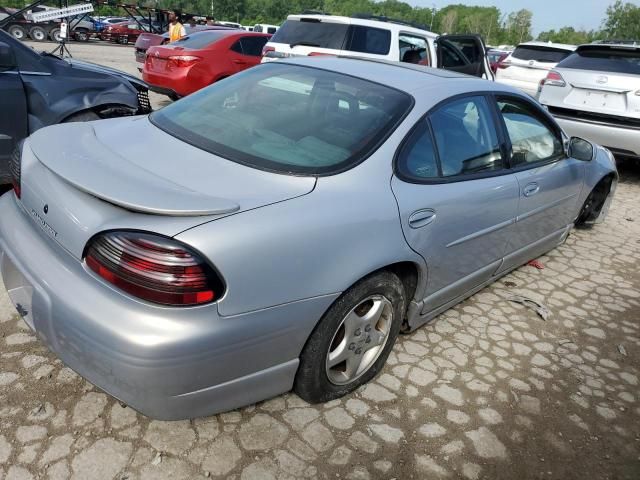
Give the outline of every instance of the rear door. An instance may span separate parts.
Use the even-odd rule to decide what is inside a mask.
[[[505,263],[504,268],[518,265],[538,254],[542,253],[561,240],[567,228],[576,218],[579,208],[578,201],[583,184],[586,163],[566,156],[562,133],[555,123],[533,102],[520,97],[503,95],[496,98],[502,126],[506,133],[511,167],[518,182],[519,191],[518,210],[514,233],[509,238],[508,252],[511,256]],[[539,248],[538,253],[530,254],[532,250]]]
[[[2,100],[2,114],[0,114],[0,185],[11,182],[8,167],[8,163],[12,152],[18,141],[26,137],[28,133],[27,104],[22,82],[19,72],[17,68],[3,67],[0,64],[0,97]],[[0,48],[4,47],[0,43]]]
[[[443,35],[438,38],[437,43],[438,68],[442,68],[482,78],[493,80],[494,78],[486,53],[486,49],[482,38],[478,35]]]
[[[231,65],[231,69],[234,74],[245,69],[253,65],[251,62],[252,58],[245,54],[244,44],[243,37],[240,37],[232,44],[229,50],[229,58]]]
[[[261,60],[262,50],[270,37],[251,35],[240,38],[240,42],[245,63],[245,68],[259,64]]]
[[[405,141],[399,153],[392,183],[392,189],[398,203],[403,232],[409,245],[425,259],[429,272],[423,313],[427,313],[455,299],[491,278],[500,266],[507,247],[508,237],[517,213],[518,185],[506,162],[506,152],[500,143],[491,105],[487,97],[476,95],[453,100],[439,107],[418,123]]]

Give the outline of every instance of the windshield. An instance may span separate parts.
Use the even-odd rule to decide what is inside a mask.
[[[383,85],[320,69],[275,63],[270,63],[253,68],[199,91],[152,114],[150,118],[155,125],[179,139],[224,158],[253,167],[284,173],[322,174],[334,172],[352,166],[366,158],[393,130],[412,105],[413,101],[409,95]]]
[[[287,20],[273,36],[270,42],[288,44],[292,46],[299,45],[306,45],[314,47],[332,49],[342,49],[349,28],[348,24],[304,20],[300,21],[296,20]]]
[[[572,53],[573,51],[542,46],[518,46],[512,54],[512,57],[518,59],[528,61],[532,60],[543,63],[558,63]]]
[[[558,65],[558,67],[564,68],[606,72],[640,75],[640,49],[630,48],[591,48],[578,51],[574,53]]]

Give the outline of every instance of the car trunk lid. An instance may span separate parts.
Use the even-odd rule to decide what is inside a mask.
[[[569,87],[567,94],[563,101],[564,106],[573,107],[577,109],[593,112],[617,115],[622,115],[636,118],[640,118],[640,96],[636,95],[638,83],[638,77],[633,75],[613,74],[615,73],[568,69],[562,69],[561,75]]]
[[[147,230],[170,236],[207,221],[307,194],[315,187],[315,178],[268,173],[232,162],[196,148],[174,138],[153,126],[145,117],[78,124],[64,124],[41,130],[31,136],[25,147],[28,151],[23,156],[22,180],[24,208],[43,231],[79,259],[88,240],[98,232],[115,228]]]
[[[571,49],[563,49],[540,45],[522,45],[517,47],[512,54],[503,61],[500,67],[500,77],[502,78],[533,83],[537,83],[544,78],[550,70],[554,68],[556,64],[571,53]]]

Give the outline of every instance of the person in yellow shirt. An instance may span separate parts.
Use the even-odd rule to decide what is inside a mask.
[[[183,25],[178,21],[178,17],[175,12],[169,12],[169,41],[172,42],[176,41],[185,36],[186,36],[186,31]]]

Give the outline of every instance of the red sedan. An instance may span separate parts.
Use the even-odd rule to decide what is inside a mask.
[[[241,30],[207,30],[193,33],[177,41],[167,45],[150,47],[147,51],[143,72],[143,78],[155,92],[166,94],[174,99],[190,94],[221,79],[261,63],[261,50],[272,35],[248,32]]]

